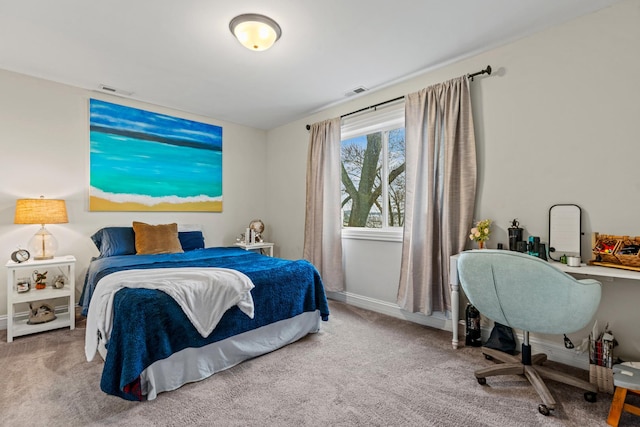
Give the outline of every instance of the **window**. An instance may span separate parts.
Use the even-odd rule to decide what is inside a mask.
[[[344,120],[341,130],[342,139],[341,148],[342,176],[342,215],[343,227],[359,227],[367,229],[396,229],[404,226],[405,176],[405,149],[404,102],[375,112]]]

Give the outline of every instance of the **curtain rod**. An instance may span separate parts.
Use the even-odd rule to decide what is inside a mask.
[[[396,98],[385,101],[372,105],[365,107],[360,109],[340,116],[340,118],[344,118],[348,116],[362,112],[370,109],[374,109],[380,106],[397,101],[405,98],[404,95]],[[491,75],[492,69],[489,64],[485,69],[474,73],[467,74],[467,76],[472,82],[475,76],[486,74]],[[310,130],[311,125],[306,124],[306,130]]]

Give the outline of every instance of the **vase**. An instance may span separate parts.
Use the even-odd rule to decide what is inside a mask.
[[[485,242],[483,241],[478,241],[478,249],[484,249],[485,247]]]

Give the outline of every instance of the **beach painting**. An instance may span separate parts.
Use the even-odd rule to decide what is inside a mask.
[[[90,211],[181,211],[222,212],[222,127],[174,117],[94,99],[90,99]]]

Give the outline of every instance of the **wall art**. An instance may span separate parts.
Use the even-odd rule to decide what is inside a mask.
[[[222,212],[222,127],[120,105],[90,98],[90,211],[189,211]]]

